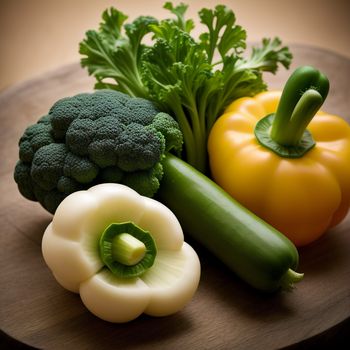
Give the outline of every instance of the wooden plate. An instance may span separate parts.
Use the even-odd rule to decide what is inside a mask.
[[[3,335],[34,347],[49,349],[142,349],[264,349],[281,348],[296,344],[302,344],[307,339],[327,334],[336,327],[345,324],[350,316],[350,217],[311,246],[300,250],[300,271],[305,272],[305,279],[291,292],[283,292],[272,295],[264,295],[250,288],[201,247],[187,238],[199,253],[202,265],[202,274],[200,286],[194,298],[181,312],[167,318],[155,318],[143,316],[127,324],[111,324],[100,320],[89,313],[80,302],[79,296],[62,289],[55,281],[42,259],[40,244],[42,235],[51,218],[40,206],[21,197],[13,180],[13,169],[18,157],[17,143],[25,128],[47,112],[51,105],[59,98],[92,90],[93,80],[76,64],[71,64],[7,90],[0,95],[1,128],[0,133],[0,173],[1,277],[0,318]],[[350,119],[350,60],[324,50],[295,45],[291,45],[295,57],[292,69],[299,65],[310,64],[322,70],[328,75],[332,85],[330,95],[323,109]],[[281,88],[290,72],[281,70],[276,77],[266,76],[271,88]]]

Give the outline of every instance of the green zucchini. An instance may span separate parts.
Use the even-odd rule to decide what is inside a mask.
[[[294,271],[298,265],[298,251],[291,241],[278,231],[241,205],[211,180],[180,159],[170,154],[163,159],[164,174],[158,194],[160,200],[172,210],[179,220],[186,234],[187,233],[211,252],[240,277],[252,286],[263,291],[274,291],[280,288],[289,288],[304,276]]]

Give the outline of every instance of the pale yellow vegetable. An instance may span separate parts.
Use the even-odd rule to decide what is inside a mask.
[[[76,192],[67,197],[59,206],[43,237],[42,250],[45,261],[58,282],[65,288],[80,295],[85,306],[95,315],[110,322],[126,322],[134,319],[143,313],[155,316],[165,316],[179,311],[191,300],[198,286],[200,275],[200,264],[197,254],[184,240],[182,229],[174,214],[162,204],[152,199],[141,196],[133,190],[120,184],[101,184],[84,191]],[[131,222],[144,230],[149,232],[155,243],[157,252],[153,265],[137,277],[123,277],[115,275],[103,262],[99,249],[99,242],[102,234],[111,223]],[[144,255],[142,242],[135,245],[136,260]]]

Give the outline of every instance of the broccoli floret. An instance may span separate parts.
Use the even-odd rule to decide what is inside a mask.
[[[21,161],[18,161],[15,168],[14,177],[15,180],[18,185],[19,190],[22,195],[28,199],[33,201],[37,200],[34,191],[34,184],[31,177],[30,172],[31,172],[31,168],[30,164],[25,163],[20,160]]]
[[[176,122],[168,114],[160,112],[150,101],[140,98],[133,98],[120,92],[109,90],[100,90],[93,93],[86,93],[61,99],[54,104],[47,115],[42,118],[35,124],[27,128],[19,142],[19,161],[15,167],[14,178],[22,195],[31,200],[38,201],[53,214],[60,202],[68,195],[75,191],[88,188],[98,183],[105,182],[121,183],[131,187],[143,195],[151,197],[157,192],[163,173],[161,161],[167,151],[172,150],[179,153],[182,147],[182,135]]]
[[[116,118],[112,116],[108,116],[99,118],[95,123],[95,132],[94,137],[88,148],[88,152],[90,159],[95,162],[98,166],[104,168],[110,166],[114,166],[117,161],[117,155],[115,151],[116,139],[121,132],[125,129],[125,125],[120,122],[118,118],[116,123]]]
[[[166,143],[166,147],[165,151],[169,151],[173,149],[178,152],[182,150],[182,133],[178,126],[177,122],[168,114],[161,112],[156,115],[153,121],[152,126],[164,136]]]
[[[42,147],[38,149],[33,158],[31,169],[31,176],[34,182],[40,187],[44,190],[49,191],[55,188],[58,181],[61,176],[63,176],[63,168],[67,152],[66,146],[64,144],[52,143]]]
[[[95,179],[98,174],[99,170],[98,166],[96,165],[86,157],[81,157],[72,153],[68,153],[65,159],[65,162],[63,167],[64,175],[72,178],[78,182],[84,184],[89,184]]]
[[[66,133],[65,142],[70,151],[80,156],[84,156],[88,155],[88,148],[92,141],[94,137],[95,131],[95,125],[94,121],[90,119],[85,118],[83,119],[76,119],[72,121]]]
[[[131,123],[126,128],[117,138],[116,141],[115,151],[118,156],[117,165],[121,170],[129,172],[140,170],[144,170],[152,168],[161,159],[161,155],[164,153],[165,147],[165,137],[153,127],[145,126],[135,123]]]
[[[137,171],[129,174],[125,178],[123,183],[128,186],[134,189],[138,192],[146,196],[151,197],[156,193],[160,185],[160,182],[163,176],[163,168],[161,163],[157,163],[154,167],[149,170],[141,171]]]
[[[53,142],[52,132],[51,134],[52,129],[50,124],[50,120],[49,116],[44,116],[35,124],[27,128],[25,132],[21,138],[19,142],[20,146],[19,159],[25,162],[32,162],[35,152],[40,148]]]

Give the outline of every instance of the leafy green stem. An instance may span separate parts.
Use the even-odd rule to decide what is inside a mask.
[[[186,157],[189,163],[191,164],[196,162],[196,146],[194,137],[193,132],[182,106],[181,101],[177,95],[173,99],[171,107],[173,111],[177,117],[177,121],[183,134],[184,141],[185,147]]]
[[[207,142],[206,134],[201,125],[199,117],[198,118],[199,113],[197,109],[197,105],[193,99],[192,102],[192,108],[189,109],[189,113],[192,123],[193,132],[195,143],[195,149],[196,157],[193,166],[198,170],[204,173],[206,170],[207,155],[206,150],[206,140]]]

